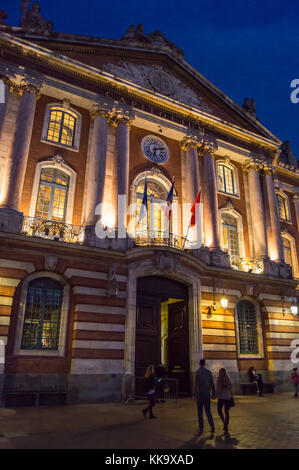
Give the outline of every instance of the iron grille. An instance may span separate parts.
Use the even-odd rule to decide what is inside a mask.
[[[246,301],[242,301],[237,304],[238,325],[239,331],[240,353],[243,354],[258,354],[259,352],[258,340],[257,323],[256,314],[254,305],[250,302]]]
[[[58,350],[62,297],[63,286],[58,282],[49,278],[40,278],[30,282],[28,289],[24,321],[21,349],[44,350]]]

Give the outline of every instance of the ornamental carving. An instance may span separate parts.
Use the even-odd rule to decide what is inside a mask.
[[[247,159],[243,166],[243,168],[245,171],[249,171],[252,169],[256,169],[254,170],[259,171],[263,169],[264,161],[260,159],[256,158],[251,158]]]
[[[40,12],[41,8],[39,2],[33,2],[31,10],[29,9],[31,2],[30,0],[22,0],[21,11],[22,15],[21,17],[20,26],[27,31],[36,34],[48,35],[52,32],[53,28],[53,22],[45,19]]]
[[[217,150],[217,144],[213,141],[203,140],[200,146],[199,151],[201,155],[210,154],[212,157],[214,154]]]
[[[177,78],[171,75],[159,65],[138,65],[123,61],[121,61],[116,64],[106,64],[103,66],[103,70],[115,76],[127,79],[136,84],[175,99],[189,106],[197,108],[207,112],[211,112],[211,110],[201,97]]]
[[[185,135],[180,144],[182,150],[186,151],[190,148],[196,149],[200,147],[201,146],[203,141],[202,138],[203,137],[199,137],[196,135]]]

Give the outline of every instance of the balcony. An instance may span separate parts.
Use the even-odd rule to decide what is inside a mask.
[[[82,244],[84,239],[84,228],[81,226],[72,225],[57,221],[46,220],[41,218],[25,216],[24,218],[22,232],[24,235],[32,237],[37,237],[50,240],[61,241],[69,243],[77,243]]]
[[[245,272],[257,274],[263,274],[264,270],[264,264],[263,260],[259,259],[249,259],[241,258],[235,255],[230,255],[230,260],[232,269]]]
[[[185,237],[181,237],[177,235],[167,232],[150,230],[148,231],[136,231],[135,236],[135,245],[140,246],[156,246],[173,248],[179,250],[190,248],[190,243]]]

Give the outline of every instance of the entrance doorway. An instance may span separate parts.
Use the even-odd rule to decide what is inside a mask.
[[[178,378],[180,394],[190,394],[189,340],[188,317],[188,288],[183,284],[168,278],[151,276],[138,279],[137,284],[136,340],[135,355],[135,375],[139,377],[143,376],[148,365],[161,363],[166,366],[168,378]]]

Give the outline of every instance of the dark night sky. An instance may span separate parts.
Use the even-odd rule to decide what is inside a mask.
[[[143,23],[145,34],[159,28],[168,39],[184,50],[186,60],[238,104],[242,104],[245,97],[254,97],[256,101],[257,115],[262,124],[282,140],[290,140],[294,152],[299,159],[299,104],[292,104],[290,100],[290,82],[299,76],[299,36],[298,32],[299,4],[297,0],[141,0],[116,0],[103,2],[98,0],[40,0],[43,15],[54,22],[54,31],[118,39],[123,35],[128,25]],[[5,9],[9,15],[7,23],[13,25],[19,25],[21,0],[1,0],[0,8]]]

